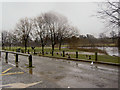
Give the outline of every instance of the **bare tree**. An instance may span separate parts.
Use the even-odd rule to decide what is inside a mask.
[[[57,37],[59,45],[59,50],[61,50],[61,46],[63,42],[64,38],[69,36],[69,29],[68,31],[69,27],[68,22],[66,17],[59,14],[57,14],[58,18],[59,19],[58,24]]]
[[[88,42],[91,47],[91,48],[95,48],[95,45],[96,39],[93,35],[89,34],[86,35],[87,37]]]
[[[2,31],[1,35],[2,34],[1,36],[2,38],[2,49],[4,49],[6,44],[7,38],[7,31]]]
[[[38,39],[40,39],[41,44],[42,48],[42,55],[44,55],[44,46],[46,45],[48,36],[48,31],[45,20],[44,19],[43,15],[42,15],[38,16],[38,17],[34,19],[34,25],[35,29],[34,27],[35,31],[35,34]]]
[[[98,16],[104,20],[106,21],[104,22],[107,22],[108,27],[112,27],[112,29],[118,28],[117,29],[119,34],[120,30],[119,27],[120,29],[120,2],[112,2],[108,1],[108,2],[101,4],[101,9],[102,10],[98,11]],[[118,47],[120,51],[120,37],[118,34]]]
[[[105,23],[107,23],[108,27],[111,27],[109,26],[113,27],[117,27],[117,29],[119,25],[120,27],[120,19],[118,15],[120,14],[120,6],[118,5],[120,2],[113,2],[107,1],[109,2],[105,2],[101,4],[100,3],[101,10],[96,13],[98,13],[98,17],[103,18],[101,19],[105,20]],[[107,21],[108,22],[106,22],[106,21]]]
[[[106,39],[107,37],[105,33],[101,33],[99,34],[100,42],[102,45],[104,51],[104,45],[106,44],[107,40]]]
[[[7,41],[6,39],[7,44],[9,47],[10,50],[11,48],[11,47],[15,41],[14,34],[13,32],[8,31],[7,34]]]
[[[75,48],[77,48],[78,44],[78,38],[76,37],[79,37],[79,31],[77,27],[70,25],[69,25],[67,29],[68,29],[67,36],[69,38],[68,42],[70,46],[71,48],[71,46]]]
[[[68,35],[68,29],[66,28],[69,28],[65,25],[61,26],[58,28],[58,34],[57,32],[58,36],[57,34],[58,38],[59,48],[59,50],[61,50],[61,46],[63,41]]]
[[[44,14],[44,18],[46,22],[48,30],[49,30],[50,37],[52,46],[52,57],[54,53],[54,51],[55,44],[57,44],[58,37],[57,34],[59,22],[59,19],[55,13],[49,12]]]
[[[113,43],[115,43],[115,38],[116,40],[117,35],[115,31],[111,31],[110,34],[110,35],[112,39]]]
[[[26,53],[28,41],[30,37],[30,36],[32,33],[31,32],[33,24],[33,20],[32,19],[24,18],[23,20],[22,18],[16,26],[16,31],[15,32],[19,37],[22,41],[24,45],[25,49],[25,51]]]

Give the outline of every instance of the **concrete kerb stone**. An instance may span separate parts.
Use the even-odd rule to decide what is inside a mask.
[[[71,58],[60,57],[48,56],[39,55],[39,56],[52,58],[61,59],[74,61],[79,61],[88,62],[92,62],[92,60],[81,59]],[[94,61],[93,62],[93,63],[102,64],[112,65],[116,66],[120,66],[120,64],[114,63],[105,62],[97,61],[98,62]]]

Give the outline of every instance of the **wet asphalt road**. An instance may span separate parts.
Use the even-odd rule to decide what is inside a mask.
[[[93,64],[93,66],[91,66],[91,64],[87,62],[73,61],[66,60],[60,59],[56,59],[45,57],[33,56],[33,64],[34,68],[32,69],[33,73],[32,77],[38,77],[37,81],[38,80],[39,82],[39,79],[48,82],[48,84],[50,83],[52,84],[47,86],[48,88],[52,87],[69,88],[67,87],[74,88],[118,88],[118,67],[116,66],[107,65],[99,64]],[[29,72],[29,68],[27,68],[28,62],[28,58],[23,56],[19,56],[19,68],[26,72]],[[10,53],[8,62],[11,64],[11,63],[15,65],[15,60],[14,55],[11,54]],[[8,78],[7,80],[6,78],[4,81],[3,79],[3,84],[7,83]],[[4,54],[2,54],[3,59],[4,58]],[[26,75],[26,77],[29,77],[29,75]],[[26,81],[25,79],[26,83],[28,83],[27,79]],[[8,79],[12,79],[13,78],[11,78]],[[23,81],[25,80],[23,79],[22,79]],[[36,86],[39,87],[39,86],[40,85]],[[4,62],[4,59],[3,60]],[[14,76],[13,77],[14,79]]]
[[[0,60],[0,72],[2,72],[2,66],[1,57]],[[2,76],[0,76],[0,85],[2,85]],[[1,90],[2,87],[0,87],[0,90]]]
[[[26,72],[25,71],[20,69],[21,68],[16,68],[15,66],[8,64],[7,64],[3,62],[2,63],[2,72],[3,72],[8,69],[11,68],[13,69],[11,69],[4,74],[19,72],[24,72],[20,74],[5,75],[2,76],[2,85],[0,87],[4,88],[2,89],[7,88],[48,88],[48,87],[52,88],[57,87],[55,88],[59,87],[58,88],[60,87],[58,86],[54,83],[52,83],[41,78],[30,74]]]

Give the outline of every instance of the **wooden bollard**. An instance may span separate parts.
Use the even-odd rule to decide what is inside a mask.
[[[65,57],[65,51],[63,51],[63,57]]]
[[[8,52],[6,52],[5,59],[6,63],[8,63]]]
[[[15,59],[16,67],[18,67],[18,54],[14,55],[16,56]]]
[[[76,58],[78,58],[78,51],[76,51]]]
[[[97,52],[95,52],[95,61],[97,61],[98,57],[97,56]]]
[[[32,55],[29,55],[29,67],[32,67]]]

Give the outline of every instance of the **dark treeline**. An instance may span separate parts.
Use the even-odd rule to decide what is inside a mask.
[[[97,38],[90,34],[83,35],[79,35],[79,37],[75,37],[75,36],[72,37],[67,41],[70,47],[74,48],[79,47],[93,47],[91,48],[98,47],[104,47],[109,46],[109,47],[113,46],[117,46],[117,38],[118,40],[117,36],[118,37],[116,33],[115,32],[115,36],[109,36],[109,37],[102,33],[101,33],[98,38]]]
[[[33,18],[27,18],[27,17],[20,20],[19,21],[16,25],[15,29],[14,30],[9,32],[7,31],[3,31],[2,34],[2,48],[4,49],[5,46],[10,46],[8,47],[15,46],[24,46],[25,48],[25,53],[26,51],[28,46],[41,46],[42,48],[42,54],[44,54],[44,47],[47,46],[52,46],[52,54],[53,54],[55,46],[55,45],[59,45],[59,50],[61,50],[61,46],[64,42],[63,41],[67,38],[71,38],[73,36],[77,36],[79,33],[75,26],[70,25],[66,17],[54,12],[48,12],[46,13],[45,13]]]
[[[117,35],[112,37],[113,36],[109,37],[108,37],[104,34],[100,34],[99,38],[94,37],[93,35],[88,34],[86,35],[80,35],[69,37],[65,37],[62,42],[61,44],[64,45],[69,45],[71,47],[77,47],[82,46],[80,47],[84,46],[83,47],[89,46],[87,47],[92,47],[101,46],[99,47],[104,46],[116,46],[117,44]],[[4,37],[5,37],[3,41],[5,41],[1,44],[5,46],[2,47],[7,47],[11,48],[13,45],[13,47],[16,46],[20,46],[24,47],[24,45],[22,41],[18,38],[17,37],[16,35],[12,33],[7,31],[3,31]],[[33,40],[33,38],[29,38],[28,43],[28,45],[26,46],[30,47],[34,47],[32,46],[37,47],[41,47],[42,45],[40,39],[36,38]],[[47,38],[47,41],[45,46],[51,46],[51,42],[50,38]],[[56,45],[56,47],[57,45],[60,50],[59,46],[59,42],[57,40]]]
[[[31,18],[24,18],[20,20],[19,21],[16,25],[15,29],[12,31],[2,31],[2,48],[6,47],[6,46],[10,48],[16,46],[20,46],[25,47],[25,53],[27,49],[27,47],[42,47],[42,53],[44,56],[44,47],[47,46],[51,46],[52,48],[52,54],[53,56],[55,46],[58,46],[59,50],[61,50],[61,45],[65,44],[70,46],[71,47],[86,46],[90,46],[92,47],[97,46],[101,46],[113,44],[113,43],[116,44],[117,40],[117,35],[113,30],[110,34],[111,37],[107,37],[105,34],[101,33],[99,37],[99,38],[94,37],[94,36],[89,34],[85,35],[80,35],[78,31],[79,31],[78,29],[70,24],[69,23],[66,17],[54,12],[49,12],[42,14],[37,17]]]

